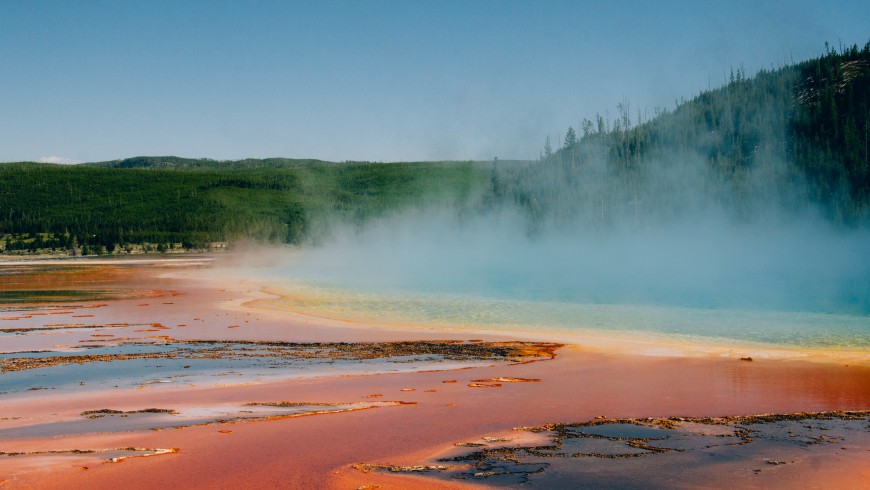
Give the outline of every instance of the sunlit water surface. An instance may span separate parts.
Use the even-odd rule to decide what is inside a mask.
[[[394,324],[511,331],[569,333],[573,331],[636,332],[679,335],[683,338],[703,338],[720,343],[732,340],[812,347],[834,347],[866,349],[870,352],[870,319],[866,315],[750,309],[713,309],[647,304],[603,304],[556,301],[528,301],[449,294],[413,293],[389,294],[307,281],[281,284],[281,292],[290,293],[278,302],[289,310],[322,317]]]
[[[281,307],[319,316],[377,322],[531,332],[572,332],[649,333],[705,343],[753,342],[815,348],[838,348],[870,351],[870,254],[868,232],[839,233],[817,227],[775,229],[723,229],[713,225],[696,229],[613,234],[603,237],[563,236],[529,241],[512,232],[478,226],[459,234],[417,221],[341,238],[325,246],[304,250],[284,265],[270,268],[265,275],[287,293]]]

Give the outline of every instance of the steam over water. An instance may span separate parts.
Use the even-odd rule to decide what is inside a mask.
[[[462,222],[446,215],[414,214],[379,222],[360,231],[345,231],[324,245],[304,250],[298,260],[271,273],[295,294],[290,308],[336,317],[407,323],[534,330],[596,330],[677,334],[683,336],[818,347],[831,346],[870,349],[870,234],[862,230],[840,230],[814,221],[775,226],[729,224],[712,220],[682,227],[633,228],[585,233],[581,230],[560,230],[529,237],[515,219],[496,214]]]

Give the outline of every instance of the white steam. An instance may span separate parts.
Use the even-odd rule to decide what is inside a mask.
[[[390,293],[430,293],[527,300],[614,304],[648,304],[710,308],[771,309],[870,314],[870,254],[867,250],[868,230],[840,230],[817,220],[770,226],[770,222],[738,225],[722,218],[687,225],[672,223],[658,227],[613,229],[606,232],[565,229],[529,237],[524,231],[523,221],[511,213],[490,213],[461,221],[444,212],[417,212],[380,220],[358,231],[342,230],[324,245],[305,251],[304,258],[289,274],[323,284]]]

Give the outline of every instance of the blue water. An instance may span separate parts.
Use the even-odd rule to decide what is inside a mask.
[[[716,343],[729,340],[812,347],[840,347],[856,349],[870,349],[870,317],[863,315],[753,309],[703,308],[647,304],[534,301],[489,298],[459,295],[402,293],[398,294],[376,293],[356,289],[328,287],[321,285],[283,283],[282,289],[291,294],[276,303],[286,309],[324,317],[392,324],[401,324],[528,332],[533,336],[535,331],[600,331],[605,332],[671,334],[683,337],[716,339]]]
[[[652,230],[583,235],[578,233],[529,238],[510,230],[478,223],[459,232],[443,225],[417,222],[401,223],[343,237],[319,247],[306,249],[293,261],[266,274],[294,293],[295,303],[286,307],[334,317],[408,323],[518,328],[522,330],[551,329],[644,332],[804,346],[870,348],[870,233],[863,231],[840,231],[820,226],[730,228],[712,224],[690,229]]]

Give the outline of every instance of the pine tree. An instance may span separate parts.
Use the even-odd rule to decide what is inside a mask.
[[[571,126],[566,133],[564,141],[564,148],[569,149],[573,148],[577,141],[577,137],[575,131]]]

